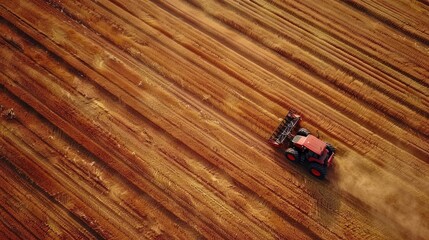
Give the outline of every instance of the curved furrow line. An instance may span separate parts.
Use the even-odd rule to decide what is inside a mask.
[[[408,1],[407,3],[399,1],[386,1],[382,2],[372,1],[342,1],[346,4],[386,24],[399,31],[404,35],[409,36],[429,46],[429,30],[427,26],[429,25],[429,18],[424,19],[429,13],[423,14],[419,14],[420,18],[416,18],[414,14],[427,10],[415,2]],[[416,10],[412,12],[407,12],[411,9]],[[406,6],[407,11],[403,11]]]
[[[101,201],[97,206],[106,205],[115,213],[108,216],[118,219],[123,219],[123,223],[129,223],[136,231],[141,232],[148,237],[157,235],[169,237],[162,232],[174,234],[175,238],[187,239],[191,236],[198,237],[185,224],[177,219],[170,219],[158,209],[162,209],[158,204],[154,204],[154,200],[147,197],[144,193],[135,191],[131,188],[126,186],[126,182],[122,179],[118,178],[117,173],[101,165],[100,160],[96,159],[88,154],[84,154],[84,150],[73,146],[77,145],[52,132],[53,126],[47,126],[48,124],[35,124],[41,120],[19,107],[15,105],[14,110],[22,116],[25,112],[26,118],[21,120],[21,123],[40,138],[47,146],[52,148],[51,155],[48,159],[51,161],[55,168],[54,172],[62,171],[67,176],[74,177],[67,182],[83,182],[87,185],[80,184],[81,190],[76,192],[84,192],[91,193],[91,189],[97,190],[88,195]],[[133,201],[135,205],[146,207],[139,209],[134,206],[126,204]],[[132,200],[136,198],[145,200],[145,202]],[[176,230],[176,226],[180,226],[181,231]],[[115,214],[121,214],[118,216],[111,216]],[[111,196],[115,201],[110,201]],[[81,197],[86,195],[81,193]],[[165,228],[159,225],[165,225]],[[42,152],[39,148],[38,152]],[[45,133],[52,133],[48,135]]]
[[[426,52],[426,48],[392,32],[386,29],[383,25],[369,19],[362,20],[362,15],[357,15],[352,11],[347,11],[348,8],[342,9],[338,7],[335,9],[341,9],[339,12],[327,13],[322,9],[305,5],[301,1],[298,5],[291,1],[286,1],[282,0],[273,2],[274,6],[286,12],[290,12],[299,18],[317,28],[321,29],[338,39],[357,49],[387,66],[397,71],[425,87],[429,87],[429,83],[423,80],[428,76],[424,74],[426,66],[417,67],[408,62],[413,60],[405,59],[406,56],[416,56],[415,60],[425,58]],[[347,15],[356,19],[353,26],[349,26],[348,20],[340,19]],[[376,39],[365,37],[372,35],[370,30],[375,31],[380,37]],[[406,51],[400,55],[396,49],[401,50],[406,49]],[[360,26],[361,31],[357,32],[355,25]],[[388,39],[394,41],[394,44],[387,41]],[[413,53],[417,50],[420,54]],[[413,48],[408,47],[413,45]],[[386,32],[390,32],[388,35]],[[420,64],[424,64],[422,61]],[[348,14],[343,13],[348,12]]]
[[[426,118],[418,113],[413,111],[382,95],[381,95],[369,88],[358,80],[348,76],[342,81],[338,80],[337,69],[330,74],[326,73],[326,67],[323,71],[315,69],[312,69],[311,73],[318,75],[319,79],[329,79],[331,82],[344,87],[344,91],[348,92],[354,98],[360,96],[370,102],[370,105],[377,108],[378,112],[381,110],[391,117],[394,124],[405,122],[409,125],[414,126],[417,132],[421,132],[426,138],[429,134],[429,128],[421,124]],[[318,91],[326,93],[320,96],[322,99],[327,97],[326,94],[338,94],[332,104],[337,104],[339,98],[353,99],[350,97],[345,96],[341,97],[338,96],[339,92],[334,92],[329,86],[322,86],[316,83],[312,76],[302,79],[312,86],[308,91],[310,91],[318,86]],[[227,23],[241,17],[238,16],[232,16],[228,18],[228,11],[217,11],[215,6],[210,5],[206,10],[210,12]],[[292,57],[292,61],[297,61],[305,66],[305,70],[310,70],[310,65],[311,59],[302,61],[306,58],[293,53],[293,55],[297,55],[298,57]],[[367,119],[366,123],[374,129],[380,127],[373,124],[372,117]],[[280,54],[286,57],[291,54],[281,49],[276,49]],[[259,41],[264,42],[268,41],[267,45],[273,45],[271,41],[260,37]],[[232,27],[239,25],[247,20],[243,19],[237,23],[232,24]],[[396,141],[401,141],[401,139],[394,134],[390,134],[391,138],[397,138]],[[270,34],[266,33],[264,34],[253,34],[256,36],[265,36]],[[390,107],[385,106],[386,102],[390,103]],[[242,32],[246,32],[244,29],[238,29]],[[248,60],[253,57],[247,56]],[[253,28],[248,31],[255,31]],[[405,116],[414,116],[408,118]],[[320,61],[319,65],[323,65]],[[383,134],[389,134],[389,132],[387,132]],[[249,27],[245,29],[251,29]],[[409,138],[413,139],[414,137]]]
[[[392,99],[425,116],[429,116],[427,109],[429,106],[429,88],[425,92],[423,85],[415,86],[411,85],[411,79],[406,79],[397,72],[386,71],[385,66],[371,66],[379,63],[332,37],[326,37],[324,33],[320,31],[291,16],[285,17],[286,12],[282,12],[275,8],[270,8],[262,5],[262,3],[253,3],[239,4],[234,1],[228,1],[226,4],[230,5],[241,16],[246,16],[246,19],[251,19],[257,28],[260,24],[265,29],[289,41],[293,44],[314,55],[320,59],[349,74],[358,80],[373,88]],[[340,88],[344,87],[334,81],[331,83]],[[323,64],[312,64],[321,67]],[[270,44],[266,46],[270,49]],[[370,81],[374,79],[378,81]],[[284,30],[287,29],[287,34]],[[345,86],[346,88],[351,86]]]

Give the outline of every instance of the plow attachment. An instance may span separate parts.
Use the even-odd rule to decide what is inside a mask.
[[[283,144],[286,139],[290,139],[291,137],[291,133],[292,131],[298,123],[300,119],[300,115],[295,114],[291,109],[286,116],[277,128],[272,135],[269,140],[270,143],[275,146],[278,147],[282,144]]]

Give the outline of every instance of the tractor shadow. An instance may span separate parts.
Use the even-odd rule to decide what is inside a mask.
[[[311,211],[316,214],[312,217],[324,226],[328,227],[338,222],[338,220],[340,217],[340,210],[342,198],[340,194],[340,190],[335,183],[340,177],[334,162],[334,164],[328,169],[328,172],[326,178],[322,180],[318,179],[314,177],[304,168],[302,170],[303,174],[307,174],[304,178],[304,184],[310,195],[315,202],[314,209]]]
[[[311,218],[318,222],[326,228],[338,223],[338,219],[340,219],[340,209],[343,198],[341,195],[341,191],[336,183],[341,178],[339,169],[335,160],[332,165],[328,170],[326,178],[321,180],[311,175],[306,166],[297,163],[289,162],[284,155],[284,149],[277,149],[273,155],[273,157],[283,162],[281,164],[284,169],[294,175],[298,185],[302,187],[306,194],[308,194],[311,199],[309,200],[310,204],[309,214]]]
[[[340,178],[339,173],[336,169],[336,164],[334,163],[328,170],[326,178],[322,180],[316,178],[312,176],[305,166],[288,162],[286,162],[287,167],[291,168],[299,174],[298,180],[308,194],[311,198],[310,202],[313,203],[309,210],[311,217],[317,222],[326,227],[329,227],[338,222],[340,218],[341,204],[343,198],[340,190],[335,182]]]

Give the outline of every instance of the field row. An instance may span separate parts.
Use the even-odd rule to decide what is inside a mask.
[[[39,206],[50,214],[46,217],[36,210],[30,220],[39,219],[33,225],[7,228],[22,238],[43,238],[47,231],[52,238],[69,235],[102,238],[124,238],[141,234],[146,238],[228,238],[232,237],[266,239],[288,237],[334,239],[423,237],[429,234],[429,225],[423,221],[429,213],[428,170],[429,148],[428,97],[427,36],[420,28],[401,27],[391,12],[380,12],[369,0],[359,4],[333,1],[295,3],[291,1],[191,1],[187,2],[102,0],[46,1],[19,1],[19,9],[11,2],[0,1],[0,54],[6,61],[0,63],[1,103],[16,110],[17,122],[2,120],[1,159],[4,186],[0,190],[9,195],[1,200],[4,218],[18,219],[14,226],[28,218],[8,198],[33,203],[23,207],[27,211]],[[288,108],[297,109],[304,117],[304,125],[338,147],[337,163],[326,182],[314,180],[300,169],[284,162],[282,154],[274,152],[265,141]],[[354,31],[348,18],[354,18],[360,31]],[[328,2],[336,7],[318,8]],[[405,38],[397,33],[412,33]],[[390,6],[396,11],[400,3]],[[364,8],[368,15],[359,13]]]

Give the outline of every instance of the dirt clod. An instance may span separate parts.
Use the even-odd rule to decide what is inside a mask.
[[[7,119],[8,120],[12,120],[16,118],[15,112],[14,112],[13,108],[9,108],[9,109],[2,111],[1,116]],[[1,106],[0,110],[3,110],[3,106]]]

